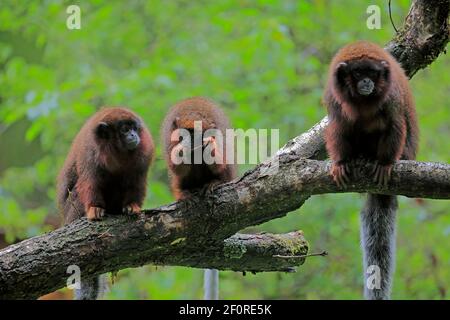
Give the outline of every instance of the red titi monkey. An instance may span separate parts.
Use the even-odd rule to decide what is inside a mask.
[[[209,187],[215,184],[229,181],[235,178],[235,165],[226,162],[226,151],[225,130],[230,128],[229,121],[219,107],[213,101],[200,97],[194,97],[182,101],[173,106],[167,115],[163,123],[161,135],[164,146],[164,151],[171,181],[172,191],[176,199],[187,199],[193,191]],[[218,299],[218,270],[205,270],[205,299]],[[202,158],[199,163],[194,163],[196,151],[203,151],[208,148],[214,157],[223,160],[216,163],[209,164]],[[173,155],[180,153],[190,153],[191,163],[180,163],[174,162]],[[205,130],[214,129],[219,130],[223,138],[223,143],[219,144],[216,136],[205,136]],[[201,123],[201,132],[196,132],[195,122]],[[181,130],[188,134],[180,138]],[[200,135],[200,141],[196,141],[195,135]],[[187,138],[187,142],[182,140]]]
[[[389,180],[393,164],[400,159],[415,159],[418,141],[418,130],[414,103],[407,77],[401,67],[391,55],[375,44],[367,42],[357,42],[344,47],[336,54],[331,63],[327,87],[324,96],[324,102],[327,108],[330,122],[325,133],[326,148],[332,161],[331,175],[337,184],[343,187],[349,182],[352,169],[351,163],[355,161],[368,161],[374,163],[373,180],[379,184],[386,185]],[[364,253],[365,295],[367,299],[389,299],[395,258],[395,217],[397,206],[396,196],[368,194],[367,202],[361,213],[361,241]],[[380,286],[372,288],[367,285],[368,276],[375,275],[379,269]]]
[[[75,138],[57,181],[58,208],[63,215],[66,224],[84,216],[91,220],[101,219],[105,214],[117,214],[124,213],[139,214],[145,197],[147,172],[154,154],[154,147],[152,137],[141,119],[134,113],[127,109],[115,107],[116,108],[104,108],[92,116],[85,124]],[[97,299],[102,286],[100,277],[85,280],[81,282],[81,289],[76,291],[76,299]]]

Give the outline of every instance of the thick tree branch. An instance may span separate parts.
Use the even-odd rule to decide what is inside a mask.
[[[304,259],[278,259],[272,255],[301,255],[307,252],[307,243],[299,232],[282,235],[233,235],[243,228],[283,216],[301,206],[308,197],[314,194],[342,192],[372,192],[441,199],[450,199],[449,165],[401,161],[394,166],[392,180],[388,187],[378,187],[366,178],[355,179],[345,190],[337,188],[328,175],[329,162],[312,160],[325,158],[322,134],[327,122],[325,117],[321,122],[308,132],[292,140],[271,159],[251,170],[235,181],[219,186],[213,191],[201,197],[197,196],[188,202],[180,202],[147,211],[139,218],[120,216],[93,223],[82,219],[67,226],[44,235],[29,239],[0,251],[0,298],[32,298],[64,286],[67,277],[66,270],[69,265],[78,265],[82,271],[82,276],[91,276],[128,267],[134,267],[149,264],[189,266],[193,267],[257,271],[288,270],[302,263]],[[430,63],[443,49],[448,41],[448,1],[433,1],[415,0],[404,28],[388,48],[401,62],[410,78],[419,69]],[[412,14],[419,21],[418,25],[408,22]],[[420,43],[409,35],[422,35]],[[371,170],[368,166],[361,170]]]
[[[248,235],[244,234],[236,234],[224,241],[216,241],[205,236],[204,231],[199,231],[201,242],[195,233],[191,234],[181,226],[186,220],[177,218],[183,210],[172,205],[158,209],[159,215],[143,215],[139,218],[123,216],[111,217],[99,222],[92,222],[82,219],[62,228],[41,236],[34,237],[0,251],[0,299],[12,299],[35,298],[66,285],[67,269],[70,265],[78,265],[82,271],[81,276],[97,274],[151,263],[157,265],[175,265],[226,270],[259,272],[264,271],[276,271],[289,272],[296,271],[294,267],[304,263],[304,259],[280,259],[272,256],[277,255],[302,255],[307,253],[308,245],[301,231],[278,235],[269,233]]]
[[[67,277],[66,270],[69,265],[78,265],[85,274],[93,275],[148,264],[173,265],[241,271],[261,271],[288,270],[304,261],[299,259],[277,260],[273,255],[299,255],[307,253],[307,245],[300,232],[286,235],[239,235],[222,242],[243,228],[283,216],[289,212],[300,207],[309,196],[315,194],[343,192],[374,192],[446,199],[450,199],[450,165],[401,161],[394,166],[392,180],[388,187],[377,187],[370,179],[364,178],[353,183],[345,190],[339,189],[329,176],[329,161],[308,160],[290,153],[284,153],[279,157],[276,168],[273,159],[258,166],[239,179],[217,187],[213,192],[186,202],[181,202],[151,210],[138,219],[123,216],[110,218],[100,222],[89,222],[83,219],[50,233],[27,240],[0,251],[0,298],[32,298],[63,286]],[[362,170],[371,170],[365,166]]]
[[[419,70],[426,67],[434,61],[445,49],[449,40],[449,34],[448,21],[450,6],[450,0],[415,0],[412,4],[409,12],[404,22],[403,26],[393,40],[389,42],[386,48],[401,64],[410,78]]]

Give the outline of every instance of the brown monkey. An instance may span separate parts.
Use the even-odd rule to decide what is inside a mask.
[[[84,216],[91,220],[100,219],[105,213],[110,214],[128,213],[139,214],[145,197],[147,172],[154,154],[154,147],[151,135],[140,118],[128,109],[115,107],[116,108],[104,108],[92,116],[85,124],[75,138],[57,181],[58,206],[65,219],[65,225]],[[81,282],[82,288],[76,292],[77,299],[93,299],[97,298],[100,280],[96,278]]]
[[[374,163],[374,181],[385,186],[388,182],[394,162],[400,159],[414,159],[417,151],[418,133],[414,103],[407,77],[401,67],[390,54],[375,44],[367,42],[357,42],[344,47],[336,54],[331,63],[327,87],[324,96],[324,102],[327,107],[330,122],[325,133],[326,148],[330,157],[333,161],[330,173],[337,184],[344,187],[349,181],[352,169],[351,162],[369,161]],[[379,288],[372,288],[366,284],[365,293],[367,299],[388,299],[390,294],[391,280],[394,267],[395,253],[395,214],[397,207],[396,197],[390,196],[369,194],[365,207],[361,213],[361,234],[364,253],[364,272],[373,273],[375,269],[368,270],[368,266],[377,266],[381,272],[381,283]]]
[[[182,101],[173,106],[167,115],[164,121],[161,134],[164,146],[164,151],[171,181],[172,191],[176,199],[187,199],[192,192],[204,188],[209,188],[214,185],[232,180],[236,176],[235,165],[227,162],[227,152],[234,152],[234,150],[227,150],[227,145],[225,140],[226,129],[230,128],[229,121],[219,107],[213,101],[200,97],[194,97]],[[218,270],[205,270],[204,283],[204,297],[209,300],[218,298]],[[195,152],[202,152],[207,150],[214,158],[222,160],[215,163],[208,162],[202,157],[196,161]],[[190,163],[173,162],[174,154],[190,154]],[[218,130],[223,138],[221,144],[219,137],[207,134],[210,129]],[[201,122],[201,129],[196,127]],[[182,130],[186,134],[181,137]]]
[[[235,168],[234,164],[227,164],[226,161],[227,154],[225,136],[225,130],[230,128],[229,121],[219,107],[213,101],[200,97],[195,97],[181,101],[172,107],[168,113],[163,123],[161,135],[163,142],[166,161],[169,169],[172,191],[176,199],[184,199],[190,196],[193,191],[198,190],[211,185],[232,180],[235,176]],[[204,151],[208,146],[212,155],[221,160],[216,163],[208,164],[201,158],[199,163],[195,164],[195,151]],[[190,158],[190,163],[174,163],[172,157],[176,154],[184,152],[191,153]],[[219,147],[217,137],[212,135],[207,137],[203,135],[208,129],[214,129],[219,130],[223,138],[223,143]],[[202,131],[198,134],[199,139],[196,140],[194,125],[196,121],[202,125]],[[181,143],[184,139],[178,134],[182,129],[188,134],[186,144]]]

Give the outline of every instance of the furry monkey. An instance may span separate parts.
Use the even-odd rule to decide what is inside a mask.
[[[331,63],[327,86],[324,96],[324,103],[327,108],[330,122],[325,133],[325,140],[328,153],[333,162],[330,173],[336,183],[343,188],[349,183],[352,172],[352,162],[367,161],[374,164],[373,179],[379,184],[388,185],[393,164],[400,159],[415,159],[418,142],[418,130],[414,102],[407,78],[398,62],[387,52],[376,44],[361,41],[347,45],[338,51]],[[364,256],[365,294],[366,299],[389,299],[395,263],[396,213],[397,201],[395,196],[368,194],[366,203],[361,213],[361,242]],[[380,271],[381,280],[379,288],[369,288],[367,281],[369,276],[376,270]]]
[[[106,214],[118,214],[122,213],[139,214],[145,197],[147,173],[154,154],[154,147],[152,137],[140,117],[128,109],[115,107],[102,109],[91,117],[84,125],[75,138],[57,181],[58,208],[64,217],[64,223],[68,224],[77,219],[85,216],[90,220],[99,220]],[[81,280],[81,289],[75,291],[76,300],[97,299],[105,288],[105,282],[102,276]]]
[[[227,151],[224,131],[230,127],[229,121],[217,104],[210,100],[202,97],[195,97],[180,101],[171,108],[164,120],[161,135],[163,140],[165,157],[169,169],[172,191],[177,200],[189,198],[193,191],[210,188],[216,184],[227,182],[235,178],[236,172],[234,164],[227,163]],[[204,280],[205,300],[218,300],[218,270],[205,270]],[[210,154],[221,161],[207,163],[204,157],[195,162],[195,151],[201,154],[207,149]],[[221,144],[217,136],[206,135],[209,130],[218,130],[223,138]],[[176,161],[175,157],[181,154],[190,161]],[[196,123],[201,125],[201,128],[196,127]]]

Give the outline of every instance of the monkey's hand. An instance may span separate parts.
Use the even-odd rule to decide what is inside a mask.
[[[207,147],[210,144],[211,156],[216,157],[221,157],[223,153],[218,146],[217,141],[216,143],[216,138],[212,136],[208,137],[203,139],[203,147]]]
[[[209,145],[210,147],[210,153],[213,158],[218,161],[208,165],[211,171],[215,174],[219,174],[223,172],[226,168],[225,159],[224,159],[222,150],[220,150],[216,141],[215,137],[211,136],[204,139],[203,140],[203,146],[205,147]]]
[[[349,182],[350,181],[349,177],[350,169],[348,163],[342,162],[333,162],[333,163],[331,167],[330,174],[338,186],[342,188],[346,186]]]
[[[377,162],[374,166],[373,173],[374,176],[372,180],[380,186],[387,186],[388,182],[389,182],[393,165],[394,164],[390,164],[382,165],[378,163]]]
[[[139,205],[136,203],[131,203],[124,208],[123,207],[123,212],[126,214],[132,215],[136,215],[141,213],[141,209]]]
[[[209,137],[203,139],[203,145],[205,148],[208,144],[212,143],[214,144],[214,148],[212,149],[215,149],[215,138],[213,136],[209,136]]]
[[[86,215],[88,220],[98,220],[102,219],[105,213],[105,211],[104,209],[99,207],[92,206],[88,208],[87,213]]]

